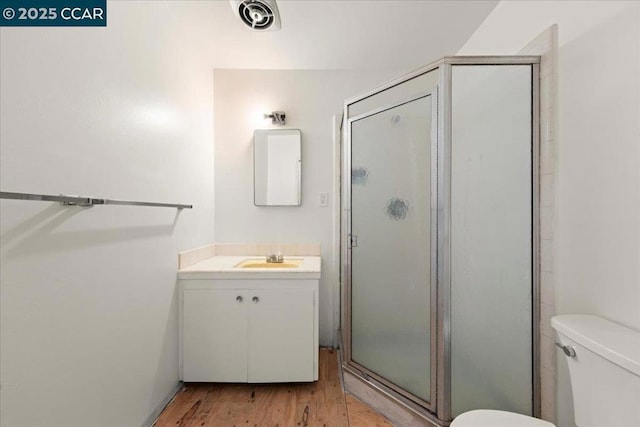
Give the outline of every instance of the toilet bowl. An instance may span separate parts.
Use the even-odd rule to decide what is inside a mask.
[[[462,414],[455,418],[450,427],[554,427],[552,423],[535,418],[510,412],[494,410],[474,410]]]
[[[567,357],[573,396],[575,424],[579,427],[623,427],[640,426],[640,413],[637,409],[640,401],[640,332],[599,317],[590,315],[565,315],[553,317],[551,323],[558,336],[558,345]],[[455,418],[449,427],[554,427],[551,423],[524,415],[496,410],[474,410],[461,414]]]

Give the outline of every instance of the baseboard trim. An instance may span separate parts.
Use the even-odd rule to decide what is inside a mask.
[[[141,427],[152,427],[155,423],[160,415],[163,411],[173,400],[182,389],[183,387],[183,382],[179,381],[172,389],[170,393],[166,396],[156,408],[142,424]]]

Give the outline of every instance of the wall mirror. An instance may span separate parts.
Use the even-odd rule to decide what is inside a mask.
[[[301,131],[297,129],[272,129],[268,130],[254,130],[254,205],[259,206],[297,206],[301,204]]]

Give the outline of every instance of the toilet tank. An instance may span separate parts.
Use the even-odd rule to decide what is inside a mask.
[[[551,318],[552,327],[557,331],[560,345],[573,347],[576,356],[567,356],[560,352],[561,356],[567,358],[573,395],[575,422],[578,427],[640,427],[640,332],[628,328],[596,316],[588,315],[562,315]]]

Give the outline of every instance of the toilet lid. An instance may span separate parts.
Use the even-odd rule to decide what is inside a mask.
[[[495,410],[474,410],[462,414],[455,418],[450,427],[554,427],[552,423],[535,418],[515,413]]]

